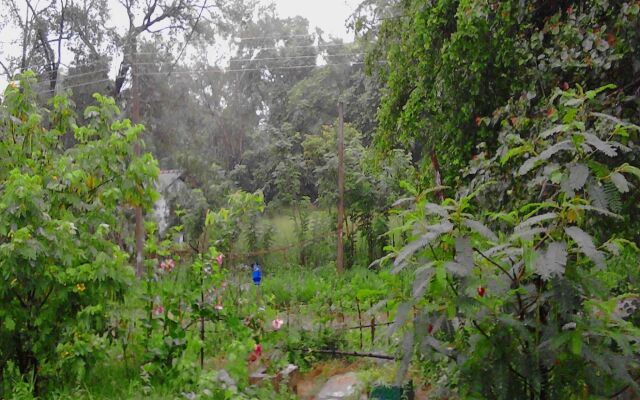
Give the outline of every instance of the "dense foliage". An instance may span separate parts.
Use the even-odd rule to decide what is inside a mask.
[[[274,379],[292,361],[305,371],[339,350],[380,351],[400,358],[395,384],[410,377],[429,386],[431,398],[492,399],[565,399],[610,398],[640,391],[640,280],[639,263],[640,137],[640,3],[636,0],[364,0],[353,14],[354,44],[329,37],[301,17],[283,18],[255,1],[131,1],[114,4],[127,14],[129,26],[119,31],[106,28],[107,0],[67,1],[43,7],[28,0],[24,14],[16,0],[0,0],[9,10],[7,24],[21,30],[21,53],[4,57],[0,66],[10,82],[0,103],[0,371],[0,397],[20,399],[42,398],[292,398]],[[339,101],[345,109],[345,275],[336,272],[337,124]],[[149,209],[157,197],[153,185],[167,191],[155,211],[168,218],[157,224],[147,214],[143,277],[134,280],[131,269],[133,207]],[[229,60],[222,63],[207,59],[221,39],[228,40]],[[137,105],[146,129],[120,116],[119,104],[137,118]],[[251,283],[253,262],[262,263],[262,287]],[[139,98],[126,81],[135,74]],[[139,155],[143,139],[150,153]],[[115,80],[107,76],[120,62]],[[57,97],[67,87],[75,91]]]
[[[449,179],[475,155],[477,143],[485,142],[492,150],[497,147],[497,128],[478,124],[481,118],[490,114],[514,95],[529,92],[540,96],[551,94],[556,87],[595,87],[610,82],[630,92],[638,87],[637,74],[640,64],[637,51],[639,44],[640,5],[634,1],[564,1],[408,0],[395,2],[364,1],[356,25],[365,37],[377,37],[376,48],[369,56],[371,61],[387,61],[383,63],[371,62],[371,68],[385,86],[380,109],[377,143],[384,151],[400,146],[411,150],[416,158],[429,161],[423,156],[435,148]],[[622,102],[615,115],[633,115]],[[373,7],[373,14],[364,12]]]
[[[638,297],[637,246],[625,236],[624,226],[602,229],[613,220],[623,221],[629,216],[620,205],[620,196],[636,196],[640,171],[635,165],[639,127],[598,111],[607,97],[604,88],[593,91],[557,91],[538,105],[521,105],[530,121],[515,132],[509,123],[502,124],[497,153],[486,153],[469,169],[470,183],[456,190],[456,195],[437,205],[422,197],[407,215],[414,240],[400,251],[394,261],[394,271],[402,270],[414,256],[417,267],[412,300],[399,307],[406,315],[409,303],[420,306],[422,313],[412,321],[422,354],[430,360],[432,374],[448,378],[443,386],[465,398],[510,398],[561,399],[579,395],[610,396],[626,385],[636,388],[635,376],[638,370],[640,297]],[[540,112],[551,107],[557,111],[549,117]]]
[[[134,145],[142,129],[126,120],[118,120],[118,110],[112,99],[96,95],[97,104],[85,110],[86,125],[78,126],[71,102],[64,95],[51,99],[51,111],[46,114],[36,105],[32,74],[26,74],[6,88],[0,110],[1,185],[0,200],[0,244],[2,280],[0,291],[2,324],[0,328],[0,372],[13,365],[23,374],[32,376],[40,390],[62,380],[82,378],[86,371],[103,352],[106,317],[113,302],[121,300],[132,279],[127,253],[118,245],[118,237],[126,208],[135,206],[150,207],[154,198],[154,183],[158,170],[151,155],[135,156]],[[70,132],[75,136],[76,146],[62,150],[60,138]]]

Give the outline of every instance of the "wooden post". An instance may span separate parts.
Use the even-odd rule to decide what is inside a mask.
[[[141,206],[136,206],[134,210],[135,216],[135,249],[136,255],[135,259],[136,273],[139,278],[143,276],[144,246],[144,225],[143,212]],[[137,65],[137,45],[135,42],[132,47],[133,51],[131,72],[132,76],[132,85],[131,92],[132,96],[131,115],[131,120],[133,125],[140,123],[140,104],[139,87]],[[141,148],[138,140],[134,145],[135,155],[139,157],[141,154]]]
[[[204,367],[204,354],[205,332],[205,323],[203,310],[204,304],[204,291],[203,286],[204,280],[203,273],[201,270],[201,289],[200,320],[200,337],[202,344],[200,350],[200,365],[202,370]]]
[[[389,323],[390,315],[388,308],[386,311],[387,323],[387,324]],[[387,344],[389,345],[391,342],[391,336],[389,335],[387,335]]]
[[[338,136],[337,144],[338,162],[338,206],[337,229],[337,251],[336,264],[337,272],[341,274],[344,270],[344,252],[343,235],[344,213],[344,132],[344,126],[343,103],[339,101],[338,106],[338,112],[339,116],[337,137]]]
[[[200,275],[201,273],[201,293],[200,316],[200,337],[202,344],[200,350],[200,361],[201,369],[205,368],[204,367],[204,357],[205,335],[205,319],[203,310],[204,306],[204,272],[201,268]],[[208,231],[205,227],[202,237],[202,241],[200,245],[200,256],[207,251],[208,243]]]
[[[373,346],[375,339],[375,332],[376,324],[375,313],[372,313],[371,324],[370,322],[371,328],[371,345]],[[371,299],[370,302],[370,309],[374,308],[373,307]]]
[[[356,301],[358,316],[358,321],[360,337],[360,350],[362,350],[363,346],[363,337],[362,324],[361,311],[359,301],[359,300],[356,296]]]

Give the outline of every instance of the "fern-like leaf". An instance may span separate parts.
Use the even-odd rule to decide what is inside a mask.
[[[605,268],[605,259],[603,253],[597,250],[594,244],[593,238],[587,233],[580,228],[576,226],[565,227],[566,234],[574,240],[580,249],[582,253],[583,253],[596,264],[597,267],[601,268]]]
[[[539,252],[535,264],[536,273],[544,280],[547,281],[554,276],[563,276],[567,260],[567,255],[566,244],[563,242],[552,242],[548,247],[547,252]]]
[[[617,154],[615,147],[606,142],[603,141],[599,138],[593,134],[585,132],[580,134],[585,138],[586,142],[594,147],[599,151],[610,157],[615,157]]]
[[[587,186],[587,192],[592,204],[596,207],[604,209],[608,208],[609,203],[608,202],[608,198],[606,193],[602,186],[595,180],[591,179]]]
[[[583,188],[589,176],[589,169],[586,165],[582,164],[575,164],[570,167],[569,172],[569,186],[573,191],[579,190]]]
[[[469,219],[464,219],[463,223],[470,229],[478,233],[487,239],[494,242],[498,242],[498,239],[494,232],[490,230],[487,226],[478,221]]]
[[[626,179],[623,174],[616,172],[614,172],[610,174],[610,176],[611,182],[614,184],[620,193],[626,193],[629,191],[630,187],[629,183]]]
[[[615,213],[619,213],[622,211],[623,207],[622,201],[620,193],[616,187],[612,182],[606,182],[604,185],[604,191],[607,197],[608,209]]]
[[[546,149],[537,156],[527,159],[520,168],[518,172],[519,175],[524,175],[533,169],[542,162],[548,159],[560,151],[567,150],[571,150],[575,148],[571,141],[567,140],[555,144]]]
[[[432,225],[427,228],[428,232],[406,245],[398,254],[394,262],[394,267],[390,273],[396,274],[406,267],[408,259],[415,253],[421,250],[430,243],[438,239],[441,234],[449,232],[453,229],[453,224],[447,220],[446,220],[438,224]]]
[[[415,273],[415,278],[413,286],[413,298],[421,298],[426,290],[427,287],[432,277],[436,273],[433,267],[433,263],[429,263],[429,264],[418,269]]]
[[[455,261],[452,261],[445,264],[445,269],[446,269],[453,274],[459,276],[464,277],[469,275],[474,265],[473,260],[473,251],[470,239],[467,237],[458,237],[456,240],[456,250]]]

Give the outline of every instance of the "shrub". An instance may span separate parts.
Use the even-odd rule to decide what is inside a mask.
[[[143,127],[118,118],[119,111],[112,99],[94,95],[98,105],[88,107],[84,115],[88,122],[85,126],[77,126],[71,103],[65,95],[50,99],[51,111],[47,114],[35,104],[36,93],[31,90],[33,75],[26,74],[6,88],[0,110],[0,270],[0,300],[3,306],[0,310],[0,371],[4,371],[9,362],[14,362],[22,374],[33,374],[36,378],[36,388],[43,389],[48,381],[82,377],[99,355],[103,346],[101,335],[106,326],[106,313],[112,301],[121,299],[132,277],[127,254],[115,244],[126,206],[150,207],[154,198],[154,181],[159,169],[151,155],[134,156],[134,146]],[[76,145],[66,150],[61,147],[61,137],[70,132],[74,134]]]

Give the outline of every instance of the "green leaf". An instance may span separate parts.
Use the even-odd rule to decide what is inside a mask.
[[[608,84],[603,86],[596,89],[587,91],[585,94],[588,99],[592,99],[600,93],[610,89],[615,89],[617,85],[612,84]]]
[[[582,352],[583,343],[581,335],[579,331],[576,331],[572,332],[569,344],[570,350],[574,355],[580,355]]]
[[[12,318],[7,316],[7,317],[4,318],[3,323],[4,327],[7,331],[12,332],[15,330],[15,322]]]
[[[519,155],[531,152],[534,150],[532,145],[528,143],[527,144],[514,148],[511,149],[507,152],[501,157],[500,162],[503,166],[505,164],[512,158]]]
[[[626,163],[616,169],[620,172],[629,173],[633,175],[638,179],[640,179],[640,168],[638,168],[634,166],[632,166],[627,163]]]

